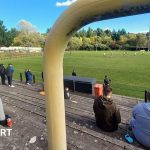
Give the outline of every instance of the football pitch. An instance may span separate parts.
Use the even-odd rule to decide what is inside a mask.
[[[97,51],[99,52],[93,51],[71,51],[71,53],[69,52],[65,52],[64,59],[64,75],[71,75],[72,70],[75,69],[76,72],[78,76],[85,77],[96,78],[98,82],[103,83],[104,76],[106,75],[112,80],[111,84],[113,89],[113,93],[118,94],[136,97],[144,98],[144,90],[150,90],[150,52],[144,52],[138,51],[140,52],[122,51]],[[19,80],[19,73],[23,73],[23,77],[24,75],[24,70],[28,68],[32,70],[35,75],[36,79],[36,81],[41,81],[42,63],[43,61],[41,56],[36,56],[30,57],[19,58],[16,58],[4,60],[1,60],[1,64],[2,62],[6,67],[8,63],[12,63],[15,69],[14,78]],[[49,67],[54,67],[52,66],[46,66]]]

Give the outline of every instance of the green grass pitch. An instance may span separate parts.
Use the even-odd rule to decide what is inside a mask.
[[[144,90],[150,90],[150,52],[144,52],[138,51],[140,52],[120,51],[97,51],[99,52],[93,51],[71,51],[71,53],[69,52],[65,52],[64,59],[64,75],[70,75],[74,67],[78,76],[96,78],[98,82],[102,83],[103,81],[104,76],[107,75],[111,78],[112,82],[111,84],[113,89],[113,93],[130,96],[144,98]],[[24,76],[24,69],[28,68],[32,70],[36,76],[36,81],[41,81],[42,61],[42,57],[38,56],[34,56],[36,57],[29,57],[13,59],[5,60],[1,61],[5,66],[9,63],[13,64],[15,68],[15,72],[14,77],[15,79],[19,79],[19,73],[22,72]],[[47,66],[50,67],[54,67],[52,66]]]

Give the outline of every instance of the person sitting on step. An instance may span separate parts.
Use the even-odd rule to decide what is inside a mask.
[[[70,95],[69,88],[67,86],[64,90],[64,98],[66,99],[70,99]]]
[[[147,100],[147,102],[141,102],[136,105],[133,109],[132,113],[132,117],[130,122],[130,126],[132,130],[132,132],[137,141],[147,148],[150,149],[150,92],[147,92],[146,96]]]
[[[97,97],[94,101],[93,109],[95,114],[96,122],[97,126],[101,129],[105,131],[111,132],[116,130],[118,129],[118,125],[121,121],[120,111],[119,110],[116,105],[111,98],[112,96],[112,88],[110,86],[106,86],[104,87],[103,96],[101,96]]]

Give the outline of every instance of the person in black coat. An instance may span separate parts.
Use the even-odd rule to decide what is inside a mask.
[[[110,85],[111,81],[111,79],[109,79],[107,75],[105,75],[104,82],[104,86]]]
[[[77,76],[76,72],[75,72],[73,68],[72,75],[73,76]]]
[[[5,68],[3,64],[0,64],[0,73],[2,85],[5,85],[5,81],[6,77],[5,79],[6,72]]]

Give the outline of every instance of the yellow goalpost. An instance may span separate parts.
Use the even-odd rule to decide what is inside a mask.
[[[68,42],[70,39],[73,33],[80,29],[82,27],[90,23],[97,21],[115,18],[120,17],[146,13],[150,12],[150,0],[78,0],[69,7],[58,19],[48,34],[48,38],[45,46],[44,53],[44,80],[46,95],[46,114],[47,120],[48,138],[49,150],[67,150],[66,136],[65,113],[64,99],[63,80],[63,60],[64,52]]]

